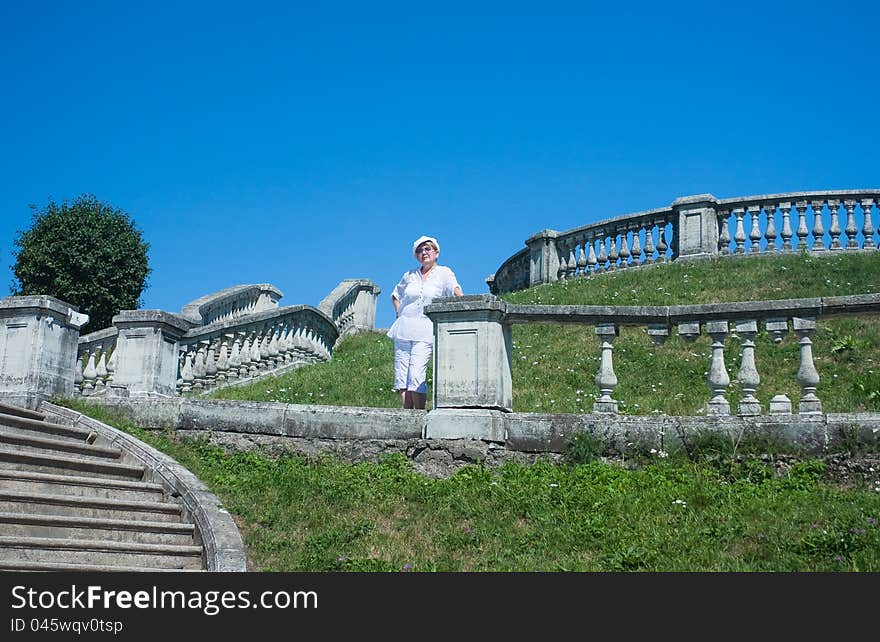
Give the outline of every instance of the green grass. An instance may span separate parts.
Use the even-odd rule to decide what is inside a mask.
[[[752,454],[782,452],[772,444],[736,444],[701,435],[667,457],[634,453],[626,466],[600,461],[598,445],[586,437],[574,440],[563,464],[506,465],[496,469],[470,465],[445,480],[418,475],[403,456],[353,465],[332,457],[268,456],[255,452],[229,454],[203,441],[178,441],[172,433],[149,433],[83,401],[63,402],[131,433],[173,456],[205,482],[233,515],[244,536],[251,571],[275,571],[880,571],[880,484],[836,487],[819,459],[803,459],[779,476],[771,458]],[[880,291],[880,256],[858,254],[823,259],[801,256],[670,265],[546,286],[503,297],[517,303],[666,304],[820,296]],[[596,389],[593,379],[598,367],[598,343],[592,328],[534,324],[514,327],[514,410],[549,412],[590,412]],[[392,386],[392,343],[380,333],[349,336],[335,349],[333,361],[211,395],[218,398],[399,408]],[[624,328],[616,341],[614,363],[620,384],[614,393],[624,414],[700,414],[709,395],[704,373],[709,367],[708,337],[689,343],[674,335],[662,346],[651,345],[643,329]],[[818,391],[827,411],[880,410],[880,328],[876,319],[865,317],[822,320],[814,337],[814,355],[822,380]],[[765,407],[771,395],[784,391],[796,404],[798,352],[793,336],[776,346],[763,331],[757,340],[756,361],[762,381],[757,394]],[[733,380],[738,366],[738,344],[730,337],[726,356]],[[735,404],[739,392],[733,383],[728,398]]]
[[[251,571],[764,571],[880,571],[880,493],[868,487],[841,489],[823,481],[823,463],[804,459],[779,477],[770,463],[756,458],[734,459],[707,457],[711,444],[701,454],[646,460],[635,470],[607,463],[508,465],[492,470],[480,465],[466,467],[445,480],[418,475],[403,456],[391,456],[378,463],[347,464],[331,457],[313,459],[290,455],[274,459],[255,452],[228,454],[202,441],[176,441],[172,433],[150,433],[80,399],[63,403],[129,432],[176,458],[207,484],[234,517],[244,536]]]
[[[880,253],[821,256],[798,255],[770,258],[734,258],[684,264],[669,264],[578,279],[503,295],[511,303],[623,305],[666,305],[823,296],[880,292]],[[594,379],[599,367],[599,342],[591,326],[531,324],[513,326],[513,410],[520,412],[589,413],[598,391]],[[691,344],[673,333],[662,346],[652,345],[644,328],[623,327],[614,344],[614,367],[619,383],[614,393],[622,415],[693,415],[703,413],[710,394],[705,374],[710,368],[710,337],[703,335]],[[286,375],[213,392],[212,398],[377,407],[400,407],[399,397],[391,391],[393,380],[393,345],[382,333],[368,333],[347,338],[336,348],[331,362],[302,368]],[[880,411],[880,318],[867,316],[820,319],[813,340],[814,361],[821,378],[818,394],[827,412]],[[771,397],[785,393],[796,407],[801,391],[796,379],[799,360],[797,338],[792,332],[777,346],[762,328],[756,340],[755,358],[761,381],[756,394],[766,412]],[[735,379],[739,368],[740,341],[733,333],[726,340],[725,361],[732,382],[727,395],[734,411],[742,393]]]

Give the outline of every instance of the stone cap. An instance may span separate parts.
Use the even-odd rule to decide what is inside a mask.
[[[67,326],[78,330],[88,322],[89,316],[79,312],[79,307],[68,303],[50,295],[24,295],[22,296],[10,296],[0,299],[0,317],[10,316],[14,314],[28,313],[33,314],[43,314],[50,313],[63,322]]]
[[[693,195],[676,198],[673,202],[673,207],[681,205],[685,205],[709,202],[710,203],[717,203],[716,197],[708,192],[704,194]]]
[[[120,329],[139,327],[156,327],[177,335],[182,335],[195,325],[188,320],[176,314],[154,309],[155,310],[123,310],[112,318],[112,324]]]
[[[366,290],[375,295],[381,294],[381,290],[375,283],[368,279],[345,279],[330,292],[318,305],[318,309],[328,316],[332,318],[335,306],[339,301],[353,290]]]
[[[196,325],[206,325],[206,318],[212,311],[232,302],[240,300],[247,301],[259,301],[262,295],[267,294],[277,307],[277,301],[284,296],[279,289],[268,283],[250,284],[233,286],[201,297],[184,306],[181,311],[182,316]]]

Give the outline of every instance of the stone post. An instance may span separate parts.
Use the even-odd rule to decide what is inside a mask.
[[[706,378],[713,395],[707,405],[707,415],[730,415],[730,404],[724,395],[730,383],[724,360],[724,341],[729,332],[729,326],[727,321],[707,321],[706,326],[706,331],[712,339],[712,353],[710,369]]]
[[[78,312],[78,308],[48,295],[6,297],[0,301],[0,397],[4,402],[35,409],[41,401],[55,395],[73,396],[78,342],[80,328],[88,322],[89,316]]]
[[[690,259],[709,258],[718,254],[719,232],[716,208],[717,200],[711,193],[677,198],[672,204],[674,229],[673,240],[673,253],[676,259]]]
[[[178,340],[193,326],[181,317],[158,310],[123,310],[112,319],[119,332],[116,345],[117,369],[111,389],[116,393],[134,397],[175,396],[179,362]]]
[[[529,238],[525,242],[529,249],[529,282],[530,286],[557,281],[560,264],[556,241],[559,233],[555,230],[545,229]]]
[[[800,362],[796,378],[802,389],[802,394],[799,404],[799,414],[820,414],[822,410],[821,402],[815,393],[819,383],[820,378],[813,361],[811,337],[816,327],[815,318],[802,318],[794,317],[792,321],[793,329],[798,336],[800,349]]]
[[[506,304],[492,295],[472,295],[438,300],[426,307],[425,312],[434,324],[433,387],[433,410],[427,414],[425,438],[468,438],[503,442],[505,438],[504,413],[512,411],[511,344],[510,326],[505,321]]]

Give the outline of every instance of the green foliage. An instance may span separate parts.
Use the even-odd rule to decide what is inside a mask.
[[[30,229],[18,233],[14,243],[17,248],[15,255],[13,291],[16,295],[48,294],[76,306],[90,317],[88,329],[92,331],[108,327],[114,315],[122,309],[137,309],[150,271],[147,253],[149,245],[142,240],[141,234],[128,214],[106,203],[99,202],[93,195],[83,194],[71,202],[65,201],[60,205],[51,200],[43,210],[32,206],[33,220]]]
[[[869,488],[838,488],[823,481],[823,462],[804,458],[780,476],[761,460],[747,456],[731,476],[723,473],[714,462],[671,457],[631,470],[604,461],[558,467],[543,460],[529,466],[511,462],[500,467],[466,466],[444,480],[419,475],[403,454],[389,455],[377,463],[350,464],[333,457],[282,456],[275,459],[256,451],[228,453],[203,441],[180,441],[171,433],[148,433],[85,401],[64,402],[130,432],[174,457],[206,483],[236,520],[244,536],[250,570],[286,572],[399,572],[403,571],[482,572],[530,571],[625,572],[642,571],[657,572],[880,571],[880,494]],[[706,453],[728,446],[705,444]]]
[[[579,464],[592,462],[597,460],[601,455],[605,446],[604,440],[590,433],[584,432],[578,432],[571,440],[566,450],[565,457],[566,461],[572,464]]]

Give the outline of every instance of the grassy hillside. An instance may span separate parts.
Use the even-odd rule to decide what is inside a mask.
[[[507,294],[502,298],[513,303],[633,305],[666,305],[794,298],[880,292],[880,253],[843,254],[818,257],[806,255],[759,258],[732,258],[686,264],[671,263],[650,268],[609,273]],[[599,343],[591,326],[533,324],[513,326],[513,410],[523,412],[590,412],[597,390],[594,380],[599,364]],[[651,344],[644,328],[624,328],[615,343],[614,364],[619,383],[614,395],[623,414],[650,414],[689,415],[702,413],[710,394],[705,375],[709,368],[710,340],[706,335],[690,343],[673,334],[662,347]],[[392,391],[393,343],[379,332],[346,338],[336,349],[333,360],[246,386],[216,391],[212,398],[238,399],[378,407],[399,407],[399,399]],[[826,411],[880,410],[880,320],[869,316],[820,320],[813,341],[814,360],[821,378],[818,392]],[[792,333],[776,346],[762,329],[756,341],[756,361],[761,381],[756,394],[765,409],[773,396],[783,392],[796,404],[801,392],[796,380],[799,358],[797,339]],[[739,340],[731,334],[726,343],[725,360],[732,382],[727,396],[734,408],[741,395],[735,379],[739,366]]]

